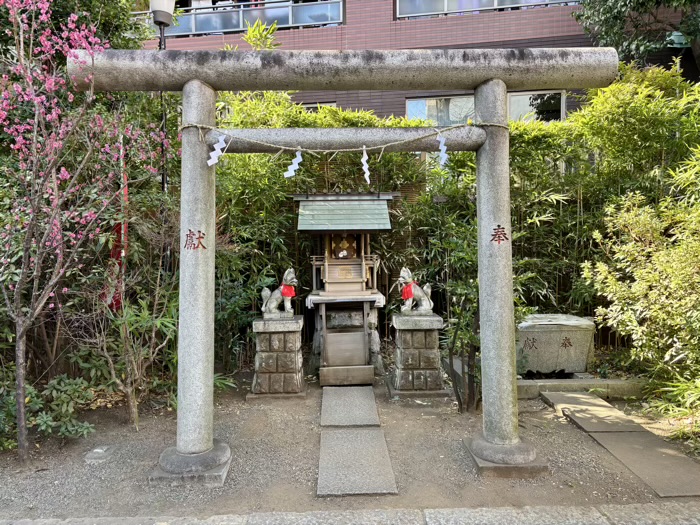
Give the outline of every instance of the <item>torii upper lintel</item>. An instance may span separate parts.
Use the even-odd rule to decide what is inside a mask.
[[[520,48],[513,49],[360,50],[350,51],[183,51],[107,50],[92,57],[86,52],[79,52],[76,58],[69,60],[68,68],[79,89],[92,88],[96,91],[181,91],[189,80],[199,80],[218,91],[258,90],[470,90],[491,79],[503,80],[509,90],[578,89],[603,87],[609,85],[618,75],[618,54],[613,48]],[[93,84],[86,80],[90,74]]]

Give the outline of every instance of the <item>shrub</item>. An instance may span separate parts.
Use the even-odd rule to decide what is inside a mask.
[[[57,435],[63,437],[83,437],[94,431],[93,425],[78,420],[77,415],[79,409],[87,406],[94,398],[94,392],[83,378],[73,379],[61,374],[41,387],[27,385],[26,394],[27,422],[28,427],[43,435]],[[8,365],[0,368],[0,450],[13,449],[16,445],[16,415],[14,366]]]

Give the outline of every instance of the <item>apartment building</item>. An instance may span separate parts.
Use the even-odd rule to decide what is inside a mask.
[[[178,0],[178,24],[166,29],[167,48],[173,50],[218,50],[227,45],[244,49],[249,47],[241,38],[248,24],[261,20],[269,25],[276,22],[279,28],[277,36],[283,50],[347,50],[370,49],[557,47],[591,46],[590,41],[573,17],[577,2],[554,0],[280,0],[254,1],[214,0]],[[465,121],[473,114],[473,99],[470,91],[430,91],[422,92],[393,90],[389,91],[316,91],[294,94],[295,100],[311,108],[319,104],[334,105],[345,108],[373,110],[378,116],[401,115],[431,119],[438,125],[454,125]],[[568,100],[564,92],[549,91],[534,93],[510,93],[509,100],[511,118],[562,119],[574,101]]]

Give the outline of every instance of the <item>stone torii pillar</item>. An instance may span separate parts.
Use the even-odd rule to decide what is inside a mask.
[[[197,127],[184,127],[182,134],[179,303],[177,446],[166,449],[160,456],[159,467],[148,478],[152,481],[177,482],[195,480],[214,486],[224,483],[231,460],[231,452],[228,445],[213,438],[214,381],[215,257],[216,225],[215,220],[215,167],[208,165],[209,149]],[[216,91],[203,82],[191,80],[184,85],[182,92],[182,119],[185,126],[213,127],[215,123]]]
[[[228,445],[213,439],[214,245],[214,170],[207,166],[208,151],[224,131],[213,130],[215,90],[474,90],[477,126],[444,132],[450,151],[477,150],[477,191],[483,409],[483,432],[467,444],[479,469],[499,470],[501,475],[527,476],[542,470],[533,447],[522,442],[518,435],[515,359],[509,181],[509,140],[506,91],[598,88],[609,85],[617,76],[618,54],[611,48],[573,48],[569,49],[499,49],[375,51],[272,51],[250,52],[171,51],[130,51],[108,50],[92,58],[82,51],[69,61],[69,73],[79,88],[100,91],[183,91],[182,206],[181,230],[180,333],[178,352],[178,424],[176,446],[162,453],[159,472],[152,478],[178,482],[192,480],[221,485],[225,479],[231,455]],[[412,142],[392,147],[391,151],[436,151],[437,143],[430,130],[402,129],[307,130],[228,130],[227,153],[277,152],[282,146],[294,150],[375,147],[407,139]]]
[[[481,435],[466,443],[480,470],[491,468],[503,472],[503,467],[494,467],[488,464],[516,466],[507,470],[514,471],[522,464],[530,467],[520,474],[536,475],[547,469],[547,465],[536,461],[536,450],[530,445],[522,442],[518,435],[518,418],[516,372],[514,309],[512,264],[512,250],[507,87],[502,80],[494,79],[479,85],[475,91],[475,121],[485,128],[487,137],[485,143],[477,152],[477,225],[480,333],[482,363],[489,363],[481,370],[483,418],[483,430]]]

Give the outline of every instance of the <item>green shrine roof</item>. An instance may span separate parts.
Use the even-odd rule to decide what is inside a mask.
[[[388,206],[388,201],[393,198],[393,194],[377,194],[295,195],[294,199],[300,202],[298,226],[298,231],[316,231],[320,232],[335,231],[378,231],[391,229]]]

